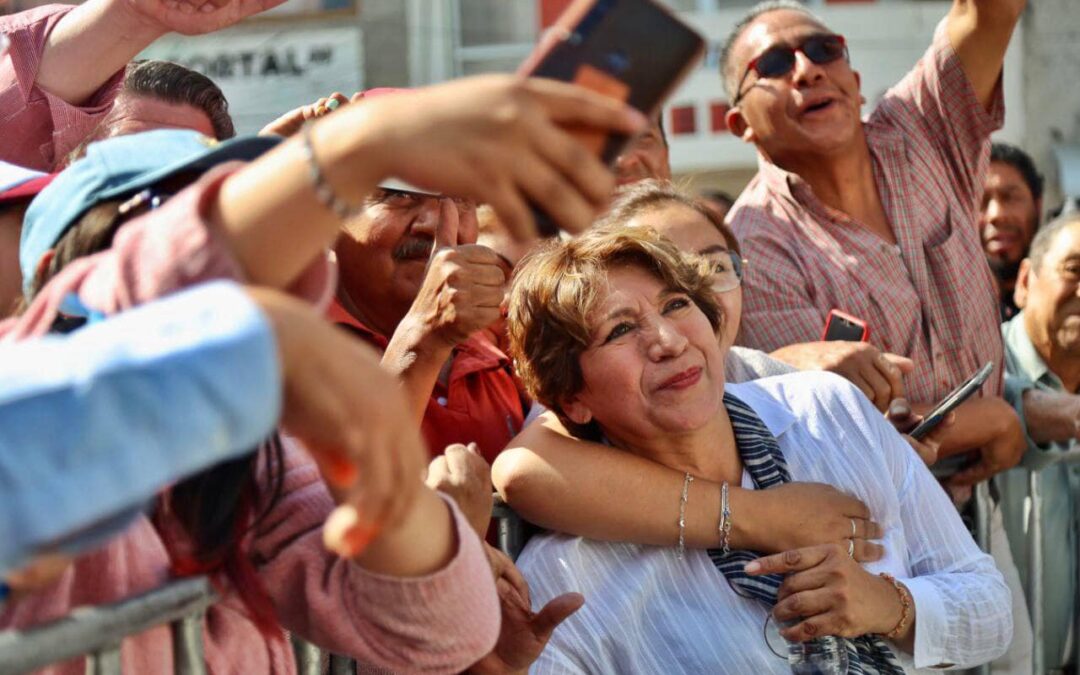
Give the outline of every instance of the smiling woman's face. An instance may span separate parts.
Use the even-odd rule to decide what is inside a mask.
[[[669,202],[643,212],[627,222],[627,226],[648,226],[671,241],[683,252],[701,255],[714,264],[730,264],[727,257],[728,246],[723,236],[703,214],[681,203]],[[742,295],[741,286],[730,290],[713,294],[723,311],[725,323],[720,339],[725,350],[733,345],[738,332],[741,316]]]
[[[595,420],[616,445],[637,445],[652,440],[699,429],[715,416],[722,405],[724,351],[716,339],[708,319],[685,293],[670,290],[656,277],[638,266],[625,265],[607,270],[607,290],[588,317],[590,343],[579,359],[585,387],[562,406],[566,414],[579,425]]]

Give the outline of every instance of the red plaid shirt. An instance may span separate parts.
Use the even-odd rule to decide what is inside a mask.
[[[864,319],[870,325],[870,341],[881,349],[913,358],[916,370],[904,380],[908,397],[915,402],[936,402],[988,360],[1001,372],[1003,358],[995,286],[983,253],[976,223],[986,169],[990,134],[1002,124],[1004,108],[999,84],[990,112],[978,100],[944,31],[939,29],[930,48],[909,74],[887,93],[864,126],[872,159],[875,182],[899,245],[897,250],[845,214],[824,205],[804,181],[761,158],[759,171],[728,215],[748,263],[745,280],[741,344],[768,352],[790,344],[819,340],[828,312],[835,308]],[[1000,377],[994,377],[982,390],[989,395],[1000,394]]]
[[[10,39],[9,57],[0,57],[0,127],[3,131],[3,142],[0,146],[0,160],[43,171],[50,171],[96,127],[109,111],[122,82],[123,70],[119,71],[82,105],[74,106],[37,86],[36,77],[47,38],[59,20],[75,7],[70,5],[47,5],[0,18],[0,31]]]

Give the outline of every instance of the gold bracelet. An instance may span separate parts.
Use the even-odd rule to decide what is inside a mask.
[[[880,573],[879,576],[892,584],[898,595],[901,600],[902,610],[901,616],[896,626],[890,631],[883,636],[888,639],[893,640],[899,636],[906,630],[909,619],[912,602],[909,593],[903,585],[891,575],[887,573]]]

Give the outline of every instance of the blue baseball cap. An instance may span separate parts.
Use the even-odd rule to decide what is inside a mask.
[[[20,263],[24,293],[28,298],[39,261],[79,219],[84,213],[99,203],[133,195],[163,180],[183,172],[207,170],[221,163],[234,160],[251,161],[281,142],[279,137],[245,136],[219,142],[192,130],[164,129],[107,139],[89,145],[85,156],[60,173],[31,203],[24,219],[20,242]]]

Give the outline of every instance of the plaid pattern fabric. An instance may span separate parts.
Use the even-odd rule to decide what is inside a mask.
[[[786,461],[777,441],[754,411],[734,395],[725,392],[724,401],[732,426],[739,454],[757,489],[764,489],[790,482],[791,478]],[[748,596],[763,602],[770,607],[776,604],[778,591],[783,581],[783,575],[748,576],[743,570],[745,565],[759,556],[754,552],[742,550],[732,551],[726,555],[720,549],[710,549],[707,554],[732,585]],[[841,639],[847,652],[849,675],[904,674],[903,668],[891,650],[879,636],[865,635],[852,639]]]
[[[939,28],[932,45],[912,71],[885,96],[864,125],[879,194],[898,241],[898,248],[889,245],[846,215],[822,204],[803,180],[761,158],[758,173],[728,215],[749,264],[743,281],[744,299],[741,344],[768,352],[790,344],[819,340],[828,311],[836,308],[868,321],[871,342],[881,349],[913,358],[916,370],[904,379],[909,400],[934,403],[987,361],[994,361],[1000,374],[1003,356],[995,286],[984,256],[976,223],[988,158],[990,132],[1000,127],[1004,113],[1000,85],[990,111],[978,101],[944,31]],[[989,395],[1001,394],[1001,375],[995,375],[982,390]]]

